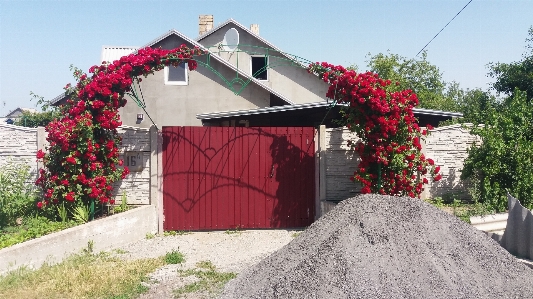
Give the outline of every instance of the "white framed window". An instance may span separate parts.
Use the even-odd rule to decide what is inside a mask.
[[[165,85],[188,85],[188,77],[187,64],[183,63],[176,67],[175,67],[171,65],[169,66],[165,66],[164,71]]]
[[[259,80],[268,80],[268,72],[267,68],[268,64],[268,56],[251,56],[251,73],[253,77]]]

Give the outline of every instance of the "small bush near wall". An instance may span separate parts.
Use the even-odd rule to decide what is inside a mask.
[[[0,170],[0,228],[10,225],[20,225],[23,218],[31,215],[34,210],[34,206],[36,199],[36,191],[33,185],[27,183],[30,178],[30,166],[26,164],[9,161]]]

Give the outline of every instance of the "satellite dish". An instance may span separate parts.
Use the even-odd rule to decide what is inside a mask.
[[[230,28],[225,34],[224,38],[222,42],[224,50],[227,51],[233,51],[238,48],[239,40],[239,35],[238,31],[234,28]]]

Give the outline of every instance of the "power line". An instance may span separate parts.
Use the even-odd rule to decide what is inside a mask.
[[[415,56],[415,57],[419,55],[436,37],[454,20],[473,0],[470,0],[453,18],[432,38]]]

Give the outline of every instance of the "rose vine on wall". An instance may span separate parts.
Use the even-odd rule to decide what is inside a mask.
[[[361,73],[324,62],[311,64],[308,68],[309,72],[317,75],[330,85],[326,95],[330,99],[334,100],[346,106],[343,113],[344,120],[348,128],[357,134],[360,139],[357,143],[348,142],[357,152],[361,159],[356,171],[351,179],[360,182],[362,186],[361,193],[374,193],[415,197],[420,196],[424,185],[428,183],[427,174],[435,181],[441,180],[440,167],[434,165],[434,160],[425,157],[421,152],[422,148],[422,139],[427,133],[426,129],[422,130],[418,125],[412,109],[419,103],[416,94],[410,90],[405,90],[398,92],[391,92],[387,87],[391,84],[390,80],[382,80],[377,74],[369,72]]]
[[[79,80],[75,86],[66,85],[65,90],[69,100],[61,108],[61,117],[51,122],[47,127],[49,146],[46,153],[39,149],[36,157],[44,162],[44,168],[40,170],[36,184],[42,189],[44,198],[36,204],[38,208],[45,209],[60,204],[71,206],[81,205],[94,207],[95,203],[105,204],[109,203],[114,204],[112,184],[128,175],[129,171],[127,167],[122,167],[124,161],[119,158],[119,146],[122,141],[116,130],[122,123],[117,109],[125,106],[127,102],[125,94],[130,91],[134,78],[151,74],[169,65],[177,66],[182,63],[187,63],[190,70],[196,69],[197,64],[193,57],[202,54],[202,50],[197,48],[191,49],[184,45],[170,51],[159,48],[147,48],[138,50],[137,53],[125,56],[113,62],[91,67],[88,75],[76,69],[74,76]]]

